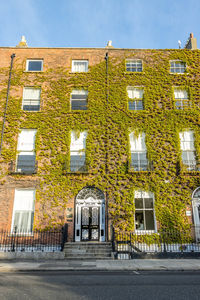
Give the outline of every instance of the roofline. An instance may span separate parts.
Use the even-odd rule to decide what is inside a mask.
[[[165,50],[173,50],[177,51],[189,50],[195,51],[191,49],[181,48],[183,49],[173,48],[164,48],[160,49],[152,48],[117,48],[111,47],[113,48],[107,47],[18,47],[12,46],[14,47],[3,46],[1,47],[0,45],[0,49],[13,49],[17,50],[18,49],[22,50],[33,49],[56,49],[60,50],[67,49],[79,49],[90,50],[94,49],[99,50],[113,51],[120,50],[160,50],[158,51]],[[196,49],[194,50],[198,50],[200,49]]]

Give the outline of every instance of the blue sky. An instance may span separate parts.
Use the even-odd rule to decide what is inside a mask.
[[[113,40],[113,47],[126,48],[178,48],[178,40],[181,40],[183,47],[191,31],[197,39],[198,46],[200,43],[200,0],[0,0],[0,46],[16,46],[19,42],[22,35],[25,35],[27,42],[30,47],[102,47],[106,46],[108,40]]]

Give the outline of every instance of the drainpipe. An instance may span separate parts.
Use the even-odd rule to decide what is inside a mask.
[[[106,107],[107,105],[106,112],[108,108],[108,91],[109,93],[108,88],[108,61],[109,55],[108,57],[108,53],[107,51],[105,56],[106,64]],[[108,132],[107,125],[106,128],[106,175],[108,172],[108,152],[107,154],[108,143],[107,136]]]
[[[11,57],[10,69],[9,76],[7,91],[6,105],[5,107],[3,120],[3,124],[1,134],[1,139],[0,150],[0,154],[1,156],[2,148],[3,140],[4,130],[6,118],[7,112],[8,101],[9,97],[10,89],[11,78],[13,63],[14,57],[15,59],[15,54],[12,54]]]
[[[106,63],[106,107],[107,105],[106,110],[107,112],[108,108],[108,96],[109,92],[108,87],[108,61],[109,55],[107,50],[105,57]],[[106,190],[106,207],[105,205],[106,211],[106,240],[108,240],[108,209],[108,196],[107,187]],[[108,130],[106,125],[106,128],[106,159],[105,163],[106,171],[106,176],[108,173],[108,151],[107,153],[108,145]],[[106,119],[107,121],[107,118]]]

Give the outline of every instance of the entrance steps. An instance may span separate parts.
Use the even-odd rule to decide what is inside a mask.
[[[101,259],[105,260],[106,259],[111,259],[112,248],[112,244],[108,242],[66,242],[64,246],[64,250],[65,257],[66,259],[77,260],[91,259],[92,260]]]

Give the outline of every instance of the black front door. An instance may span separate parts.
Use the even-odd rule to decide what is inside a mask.
[[[99,207],[82,207],[81,210],[81,240],[84,241],[98,241],[99,239]]]

